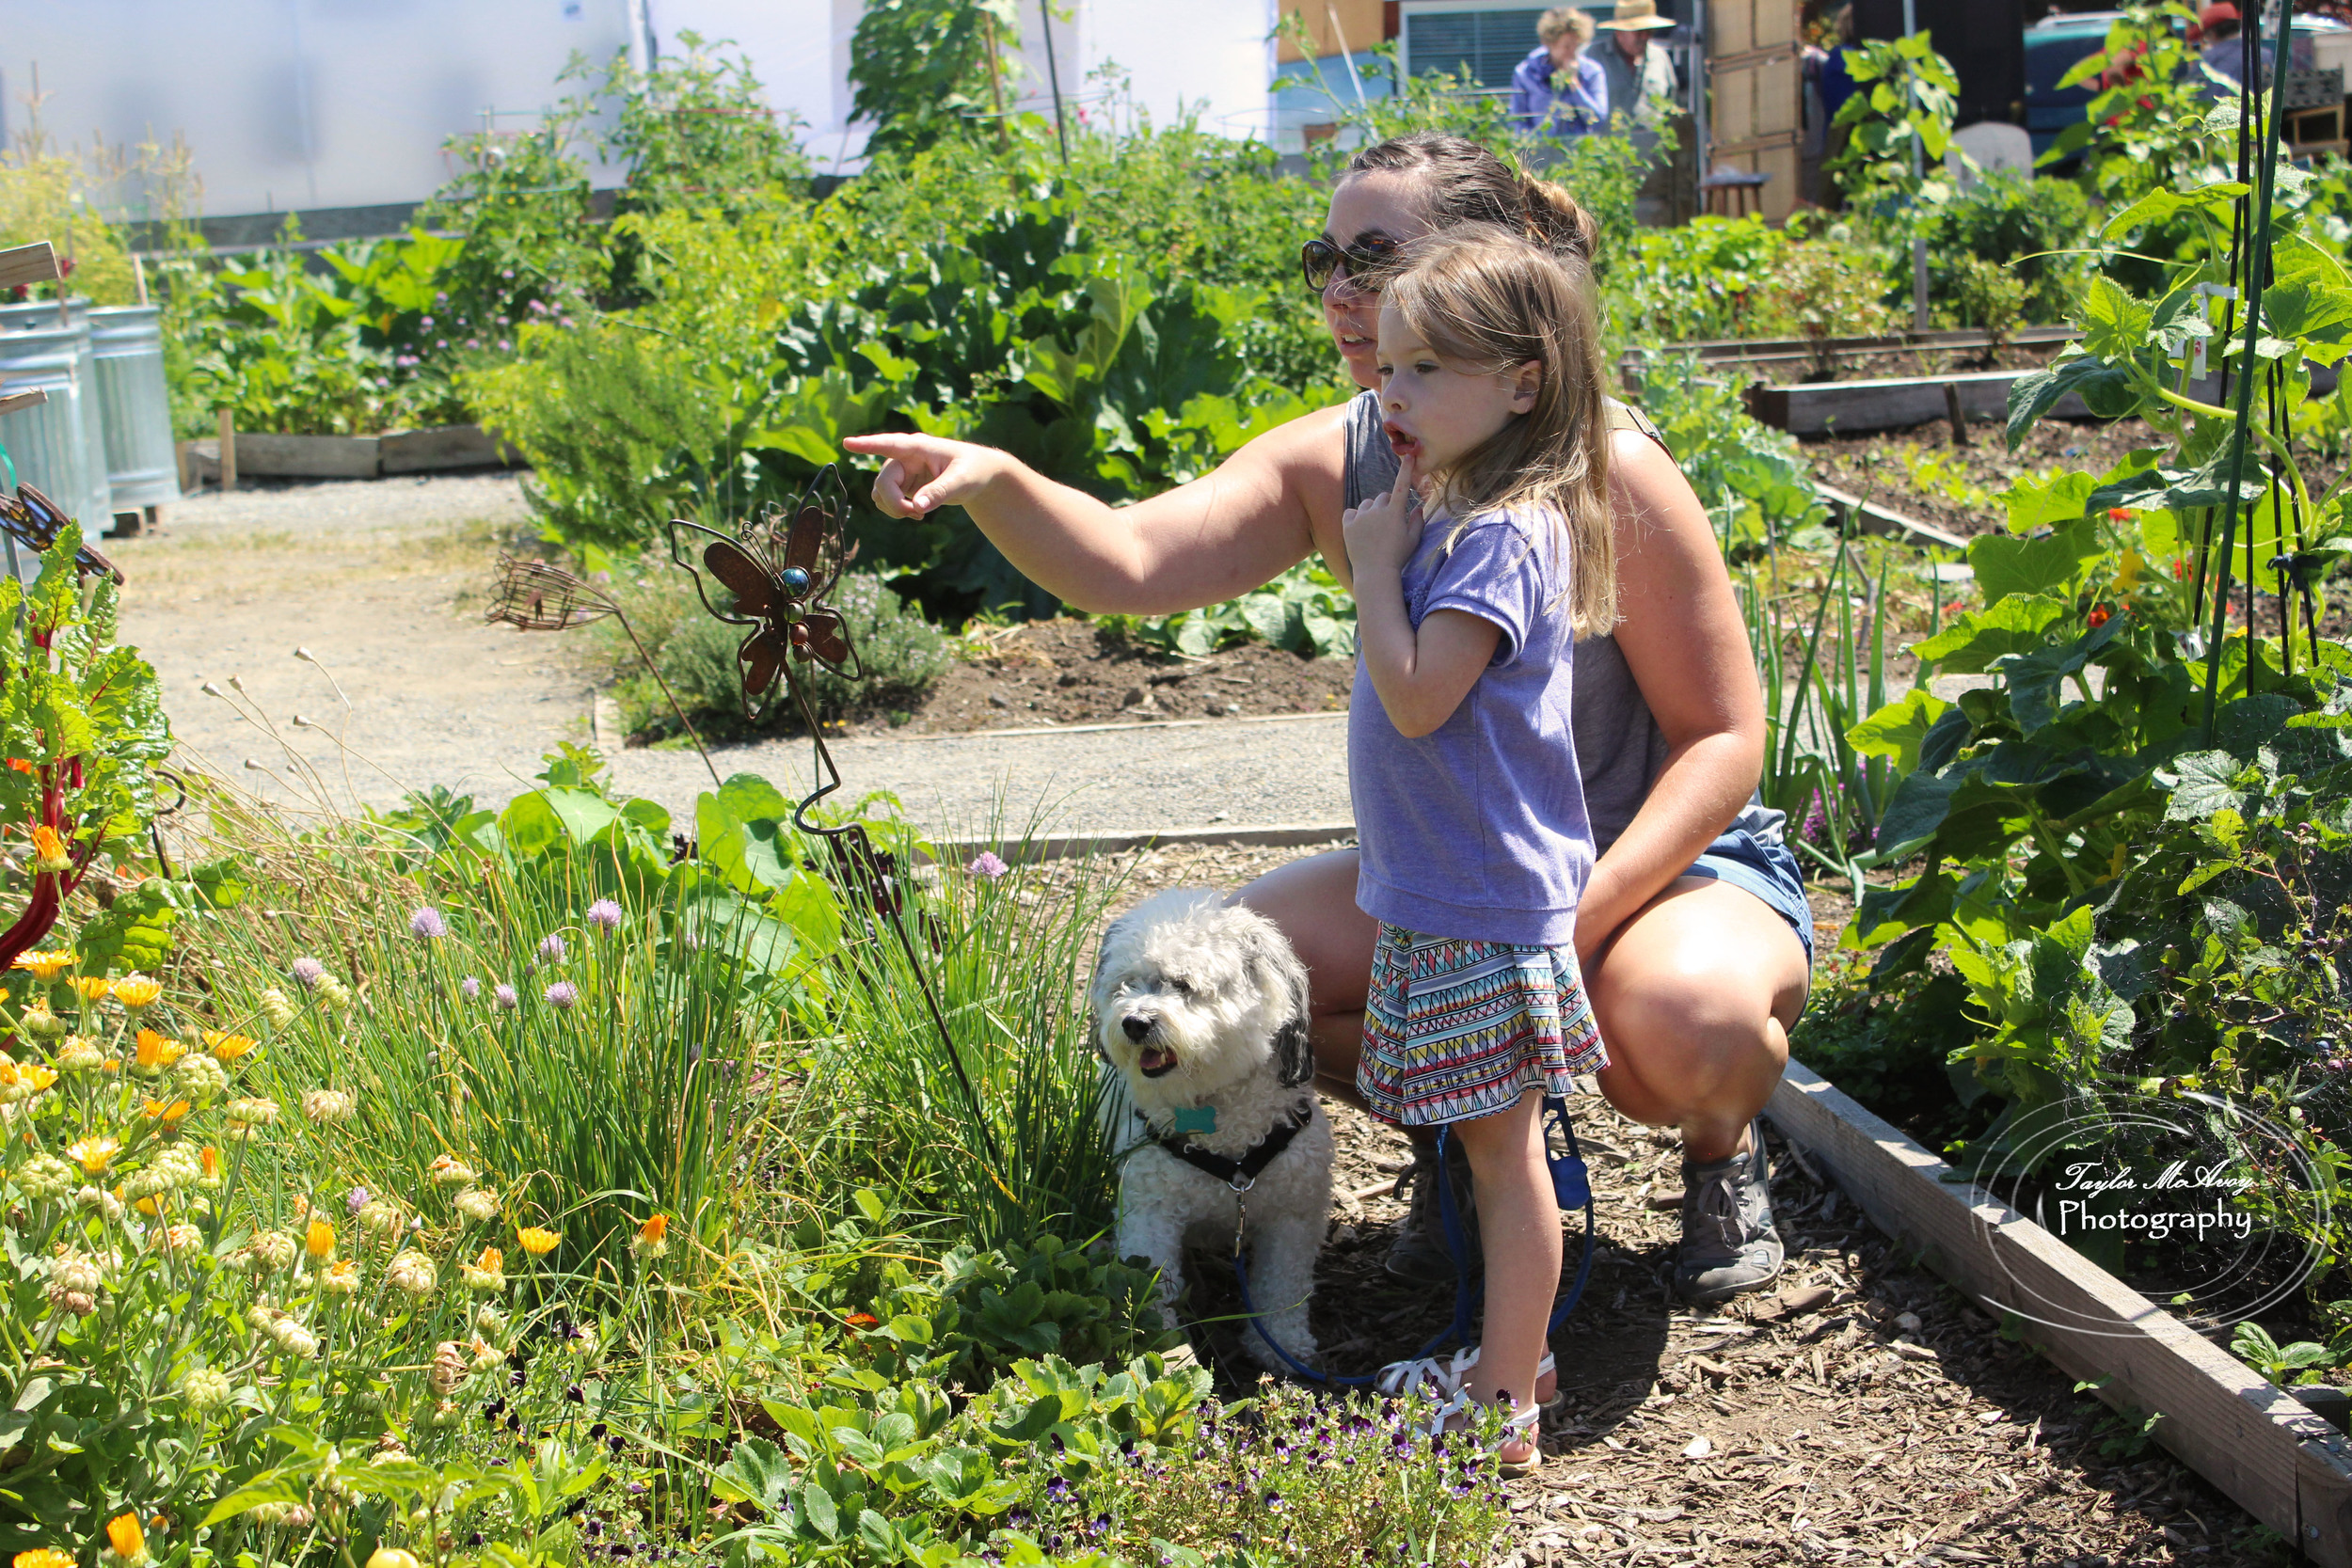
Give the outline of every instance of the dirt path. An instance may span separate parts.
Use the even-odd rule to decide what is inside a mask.
[[[524,530],[527,518],[515,478],[502,476],[279,486],[195,498],[170,509],[162,532],[106,546],[126,575],[121,636],[155,664],[182,752],[281,799],[306,788],[288,752],[316,768],[339,804],[391,802],[406,788],[441,784],[501,799],[528,785],[540,753],[561,738],[585,738],[589,691],[556,641],[482,625],[479,612],[500,542]],[[238,703],[205,694],[206,682],[225,691]],[[267,716],[276,737],[245,715]],[[248,757],[269,770],[267,778],[245,768]],[[326,727],[296,728],[296,714]],[[332,738],[339,727],[350,759],[338,750]]]
[[[121,635],[155,663],[182,752],[278,799],[324,793],[339,808],[389,804],[409,789],[442,784],[493,805],[531,787],[544,753],[561,741],[590,739],[591,687],[573,643],[480,623],[501,543],[530,552],[527,513],[513,476],[280,485],[197,498],[173,508],[161,533],[107,545],[127,575]],[[920,820],[948,832],[984,823],[994,810],[1015,824],[1043,811],[1057,831],[1349,820],[1342,714],[1294,721],[1161,721],[1041,736],[867,736],[834,743],[849,795],[889,790]],[[616,784],[687,817],[710,777],[692,752],[625,748],[606,736]],[[753,771],[785,784],[809,777],[812,751],[804,739],[721,746],[714,758],[722,776]]]

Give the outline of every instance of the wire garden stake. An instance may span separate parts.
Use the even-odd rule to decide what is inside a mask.
[[[615,600],[603,590],[570,572],[541,560],[521,560],[501,554],[498,584],[485,624],[508,624],[525,631],[562,631],[610,616],[623,627],[648,673],[654,676],[717,786],[722,783],[708,752],[655,662]]]
[[[815,746],[814,788],[794,806],[793,827],[826,842],[837,874],[877,923],[886,923],[908,962],[994,1169],[993,1180],[1009,1195],[1002,1175],[1007,1168],[979,1097],[946,1021],[932,980],[906,929],[897,857],[876,847],[860,821],[827,828],[808,816],[809,809],[842,785],[817,719],[802,670],[812,661],[850,681],[866,675],[843,615],[826,600],[856,549],[845,544],[846,495],[837,466],[828,464],[803,492],[788,519],[777,511],[743,522],[732,535],[685,519],[669,521],[673,563],[689,572],[707,610],[720,621],[751,628],[737,651],[745,715],[756,719],[780,677]],[[706,536],[700,571],[684,555],[682,531]],[[733,596],[728,610],[713,604],[702,578],[705,571]]]

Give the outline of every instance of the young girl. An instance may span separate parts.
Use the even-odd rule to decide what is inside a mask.
[[[1450,1363],[1402,1363],[1384,1373],[1381,1387],[1446,1393],[1439,1422],[1459,1423],[1473,1400],[1509,1412],[1499,1457],[1508,1474],[1540,1464],[1535,1430],[1546,1327],[1562,1271],[1562,1230],[1538,1119],[1543,1095],[1569,1093],[1571,1075],[1606,1065],[1572,945],[1577,905],[1596,857],[1568,724],[1572,641],[1614,626],[1615,586],[1606,467],[1608,432],[1589,280],[1581,268],[1499,230],[1455,229],[1419,244],[1383,293],[1377,340],[1383,426],[1402,463],[1396,489],[1343,519],[1359,614],[1359,664],[1349,716],[1350,777],[1361,847],[1358,904],[1381,924],[1357,1084],[1375,1112],[1405,1125],[1449,1125],[1469,1156],[1486,1259],[1485,1343]]]

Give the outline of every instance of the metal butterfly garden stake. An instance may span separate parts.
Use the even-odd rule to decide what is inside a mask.
[[[876,920],[887,923],[909,964],[987,1150],[1000,1171],[1004,1164],[976,1089],[946,1023],[930,977],[906,928],[897,857],[876,847],[860,821],[827,827],[807,816],[810,808],[842,785],[817,717],[806,676],[812,663],[851,682],[866,676],[843,614],[827,601],[856,549],[843,541],[848,499],[837,466],[826,465],[788,515],[774,512],[745,521],[732,535],[682,518],[669,521],[673,562],[691,574],[707,610],[722,622],[750,628],[738,649],[737,662],[747,719],[757,720],[780,678],[815,747],[814,788],[794,807],[793,827],[826,842],[837,872]],[[705,571],[732,596],[726,609],[713,602],[703,581]],[[686,534],[704,536],[700,570],[685,556]]]
[[[644,667],[659,683],[677,720],[706,764],[715,784],[722,783],[709,754],[662,674],[612,595],[579,576],[541,560],[521,560],[501,554],[499,579],[485,623],[505,623],[526,631],[562,631],[610,616],[618,623],[634,645]]]

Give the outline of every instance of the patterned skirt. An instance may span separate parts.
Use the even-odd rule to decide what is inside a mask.
[[[1406,1125],[1433,1125],[1485,1117],[1509,1109],[1530,1086],[1559,1097],[1574,1093],[1573,1075],[1598,1071],[1608,1062],[1572,948],[1443,939],[1382,923],[1373,965],[1357,1084],[1369,1108],[1381,1118]]]

